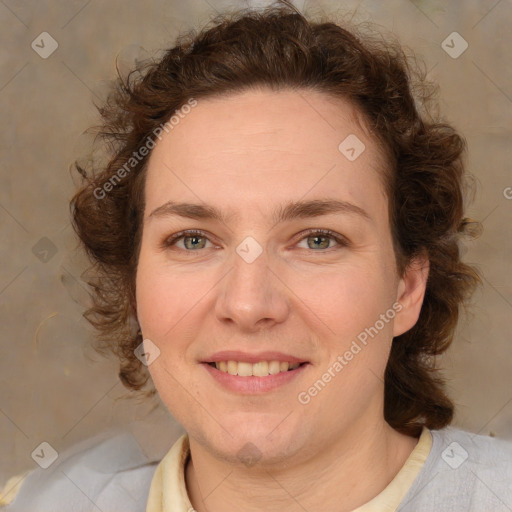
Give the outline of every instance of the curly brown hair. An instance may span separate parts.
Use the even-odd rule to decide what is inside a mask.
[[[463,217],[466,186],[464,163],[465,141],[453,128],[431,113],[432,85],[424,79],[425,73],[395,39],[362,35],[356,27],[345,28],[329,20],[313,22],[288,4],[259,11],[244,10],[219,16],[198,33],[191,31],[179,37],[160,59],[137,66],[125,79],[119,74],[107,101],[99,109],[102,119],[98,140],[112,150],[105,165],[87,167],[74,162],[84,181],[71,202],[74,228],[91,260],[94,277],[89,279],[94,302],[84,315],[99,332],[95,347],[101,353],[113,352],[120,359],[120,379],[130,390],[142,390],[150,374],[133,353],[142,340],[136,324],[135,279],[141,238],[145,172],[150,153],[125,167],[133,156],[188,100],[223,95],[261,86],[276,90],[287,89],[298,90],[311,89],[352,102],[359,110],[378,144],[384,149],[389,165],[384,181],[389,203],[390,223],[399,275],[403,274],[412,257],[427,253],[431,267],[419,320],[412,329],[394,339],[385,374],[385,419],[394,429],[416,437],[423,425],[436,430],[451,423],[454,407],[444,390],[445,383],[436,370],[435,357],[450,346],[461,308],[480,280],[476,271],[460,260],[459,242],[479,224]],[[154,387],[145,394],[156,394]]]

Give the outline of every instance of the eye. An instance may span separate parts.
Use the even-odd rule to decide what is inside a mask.
[[[307,236],[303,237],[300,241],[306,240],[307,247],[302,247],[300,248],[313,249],[317,252],[316,249],[326,250],[327,249],[331,249],[331,241],[335,241],[338,246],[345,247],[349,245],[348,241],[343,237],[329,230],[312,230],[307,233]]]
[[[183,249],[190,252],[205,248],[207,242],[211,242],[205,235],[202,231],[192,230],[187,230],[175,234],[168,238],[164,240],[163,244],[162,244],[164,248],[168,248],[174,246],[178,246],[179,249]],[[183,240],[183,244],[181,246],[177,243]]]
[[[206,234],[199,230],[186,230],[175,234],[163,241],[162,248],[167,249],[172,247],[176,247],[187,252],[193,252],[207,248],[206,244],[209,243],[213,245]],[[307,247],[298,247],[306,249],[312,249],[316,252],[321,252],[316,249],[324,250],[332,249],[332,241],[336,242],[337,246],[346,247],[350,244],[346,238],[329,230],[312,229],[306,232],[306,236],[303,236],[300,241],[306,240]]]

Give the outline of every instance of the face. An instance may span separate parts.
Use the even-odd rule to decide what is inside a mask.
[[[146,175],[144,223],[136,283],[137,314],[144,338],[157,346],[161,353],[148,368],[162,401],[194,441],[222,460],[238,461],[255,449],[261,463],[300,460],[333,446],[338,440],[383,421],[383,376],[393,337],[413,326],[420,308],[408,296],[415,283],[397,275],[388,216],[388,202],[383,186],[384,158],[350,104],[315,91],[274,91],[261,90],[202,100],[156,144],[151,155]]]

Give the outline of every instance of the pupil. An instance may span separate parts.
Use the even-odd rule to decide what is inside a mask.
[[[313,237],[314,241],[314,246],[316,247],[320,247],[322,243],[321,240],[327,240],[326,237],[322,236],[315,236]],[[325,242],[323,245],[325,246]]]
[[[186,238],[189,242],[189,247],[192,246],[192,248],[196,247],[200,245],[198,242],[200,239],[201,241],[201,237],[194,236],[190,236]]]

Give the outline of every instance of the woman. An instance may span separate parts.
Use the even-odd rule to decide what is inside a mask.
[[[102,109],[104,135],[115,151],[105,169],[79,169],[85,182],[72,201],[74,228],[95,266],[95,305],[86,315],[99,331],[104,345],[119,356],[121,381],[130,389],[141,390],[150,376],[162,401],[186,431],[161,461],[145,460],[140,454],[95,480],[87,472],[73,481],[86,497],[67,499],[82,510],[211,511],[251,510],[400,511],[511,510],[512,445],[449,427],[454,408],[435,369],[435,357],[450,346],[460,309],[479,281],[475,271],[459,259],[458,242],[476,224],[463,217],[464,141],[451,127],[429,116],[421,94],[414,99],[408,61],[398,45],[361,37],[332,23],[312,23],[289,6],[222,17],[198,34],[184,37],[140,77],[121,82]],[[57,487],[47,490],[53,478],[27,479],[9,510],[59,508]],[[121,454],[124,444],[112,439],[98,448],[86,448],[61,471],[67,476],[94,453]]]

